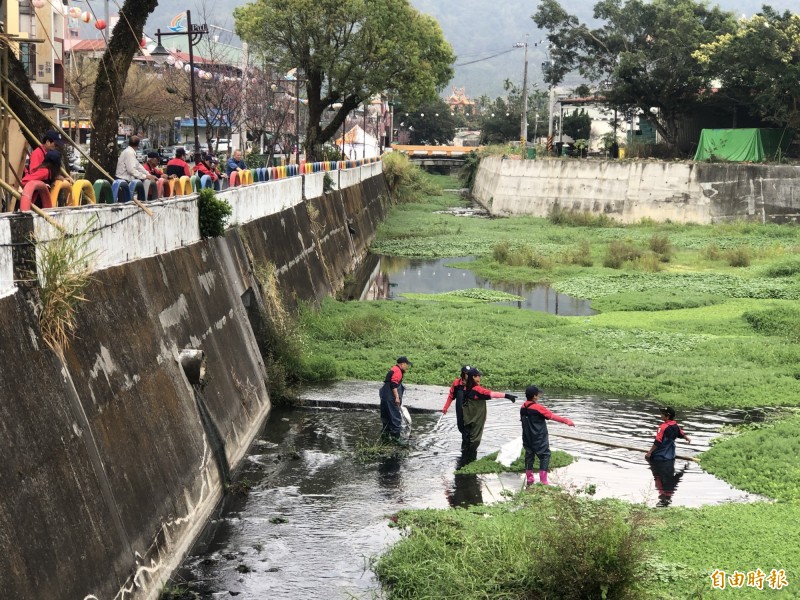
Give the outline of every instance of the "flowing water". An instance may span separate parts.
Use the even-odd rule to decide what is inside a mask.
[[[274,409],[238,476],[250,482],[252,488],[245,496],[230,496],[174,578],[186,581],[201,598],[296,599],[327,598],[331,599],[380,598],[379,586],[369,567],[371,560],[400,538],[387,517],[403,508],[443,508],[503,501],[502,490],[521,490],[520,475],[455,476],[460,444],[453,410],[440,419],[441,412],[414,412],[410,452],[403,458],[360,462],[355,451],[360,444],[373,445],[381,429],[377,405],[369,409],[342,408]],[[551,448],[567,451],[578,459],[572,465],[551,472],[550,482],[566,486],[596,485],[596,497],[612,496],[649,504],[687,506],[755,499],[706,473],[694,462],[676,460],[671,494],[658,493],[653,474],[641,452],[558,438],[558,431],[568,431],[572,435],[598,435],[647,448],[659,423],[657,406],[649,403],[591,396],[545,397],[548,408],[575,421],[575,429],[551,422]],[[742,411],[694,411],[681,412],[677,419],[694,443],[689,447],[679,441],[680,450],[704,451],[723,424],[739,422],[746,416]],[[518,406],[502,399],[489,402],[489,415],[479,457],[497,450],[520,433]],[[365,406],[377,400],[377,382],[342,382],[331,386],[307,390],[302,397],[314,404],[335,401],[338,405]],[[441,409],[447,388],[409,385],[404,402],[418,410]]]
[[[442,258],[433,260],[404,258],[370,255],[355,276],[353,284],[345,291],[344,296],[349,299],[373,300],[384,299],[403,299],[403,293],[417,293],[434,294],[472,288],[502,291],[519,296],[524,299],[513,302],[502,302],[497,304],[515,306],[522,309],[535,310],[565,316],[586,316],[595,314],[589,301],[575,298],[557,292],[547,285],[514,284],[491,282],[477,276],[466,268],[473,257]],[[464,267],[451,266],[460,264],[464,262]]]

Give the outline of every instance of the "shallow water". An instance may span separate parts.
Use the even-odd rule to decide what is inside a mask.
[[[233,497],[185,562],[175,579],[185,579],[204,598],[236,597],[256,599],[341,598],[378,598],[380,588],[369,568],[369,561],[398,539],[398,532],[388,526],[388,516],[403,508],[435,508],[501,501],[503,489],[519,490],[522,483],[519,475],[485,476],[454,476],[460,443],[452,409],[441,421],[437,413],[413,413],[412,447],[407,457],[362,463],[354,459],[358,444],[373,445],[381,426],[377,407],[370,410],[318,409],[274,409],[239,476],[253,484],[248,496]],[[581,487],[595,483],[598,497],[614,496],[655,506],[660,502],[652,474],[641,452],[610,448],[556,437],[561,424],[550,424],[551,448],[569,451],[578,461],[551,474],[550,482]],[[569,434],[592,433],[648,447],[660,420],[653,404],[595,397],[546,398],[543,403],[556,413],[572,418],[577,426]],[[701,470],[698,464],[677,460],[676,469],[686,468],[670,499],[672,505],[688,506],[754,499]],[[519,434],[518,407],[504,400],[490,401],[487,426],[478,456],[488,454]],[[693,442],[691,450],[704,450],[721,425],[742,420],[740,411],[688,411],[677,418]],[[356,403],[375,400],[376,382],[346,382],[348,399]],[[428,402],[440,406],[448,390],[431,386],[410,386],[406,396],[428,396]],[[342,390],[335,386],[307,391],[306,398],[342,397]]]
[[[372,254],[365,262],[355,277],[356,281],[345,293],[345,298],[366,300],[389,299],[403,299],[403,293],[434,294],[472,288],[502,291],[522,297],[521,301],[496,303],[503,305],[567,316],[586,316],[595,314],[589,301],[558,293],[547,285],[493,283],[477,276],[467,269],[448,266],[473,261],[472,257],[443,258],[434,260],[378,256]]]

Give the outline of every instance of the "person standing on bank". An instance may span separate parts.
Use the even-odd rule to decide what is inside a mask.
[[[456,417],[457,427],[462,436],[462,452],[466,450],[469,444],[469,438],[466,434],[466,429],[464,425],[463,405],[466,386],[467,375],[471,368],[470,366],[466,365],[461,368],[460,376],[454,380],[450,388],[449,393],[441,413],[446,414],[454,399],[456,403]]]
[[[533,466],[535,457],[539,457],[539,475],[541,484],[548,485],[548,479],[547,475],[551,453],[549,445],[549,435],[546,420],[553,420],[574,427],[574,423],[570,419],[557,415],[539,403],[540,392],[536,385],[530,385],[525,389],[526,400],[520,408],[523,446],[525,453],[526,483],[531,486],[534,482]]]
[[[497,392],[481,386],[481,372],[473,366],[467,373],[466,386],[463,411],[464,418],[465,434],[469,441],[466,448],[462,453],[463,463],[472,462],[477,456],[477,450],[480,444],[487,415],[486,401],[493,398],[504,398],[515,402],[517,397],[509,393]]]
[[[401,407],[404,388],[402,382],[405,372],[412,363],[404,355],[397,359],[396,364],[389,369],[379,393],[380,397],[380,410],[382,425],[381,435],[388,434],[393,442],[402,444],[400,435],[402,424]]]

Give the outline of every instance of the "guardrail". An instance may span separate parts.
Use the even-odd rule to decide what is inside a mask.
[[[471,152],[478,151],[481,147],[445,146],[431,146],[409,145],[401,145],[395,144],[391,146],[394,151],[404,153],[410,156],[429,157],[433,157],[437,156],[444,157],[460,158]]]

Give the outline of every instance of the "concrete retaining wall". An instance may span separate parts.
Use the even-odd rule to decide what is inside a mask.
[[[11,234],[10,221],[0,221],[0,298],[14,292],[16,288],[13,278],[13,259],[11,243]]]
[[[157,597],[164,581],[180,562],[221,496],[225,469],[237,466],[270,410],[265,371],[248,314],[261,300],[254,267],[269,262],[277,267],[282,295],[313,302],[340,286],[348,270],[363,254],[388,206],[384,178],[374,177],[344,190],[301,202],[273,190],[296,191],[294,185],[282,181],[235,190],[228,194],[245,224],[229,230],[223,238],[197,242],[97,270],[76,313],[76,335],[60,357],[44,345],[35,308],[39,294],[36,277],[0,299],[0,355],[4,356],[0,377],[0,487],[0,588],[5,599],[151,600]],[[167,247],[156,232],[171,225],[177,232],[193,230],[188,222],[192,201],[172,201],[142,221],[125,207],[97,207],[105,224],[126,216],[142,228],[113,236],[106,231],[99,237],[107,266],[116,245],[137,249],[113,254],[119,260],[150,249]],[[178,361],[181,348],[201,348],[208,358],[208,383],[199,393],[189,384]],[[20,214],[0,219],[10,224],[12,242],[50,227],[31,214]],[[70,228],[92,210],[53,211]],[[18,268],[35,268],[33,246],[21,253]],[[257,218],[255,208],[272,213]],[[273,210],[284,202],[289,208]]]
[[[792,166],[661,162],[571,160],[511,160],[492,157],[481,160],[473,192],[474,197],[496,215],[527,214],[545,217],[555,204],[569,210],[604,213],[622,222],[636,222],[643,218],[681,222],[710,223],[738,219],[757,220],[763,222],[797,221],[800,216],[800,168]]]

